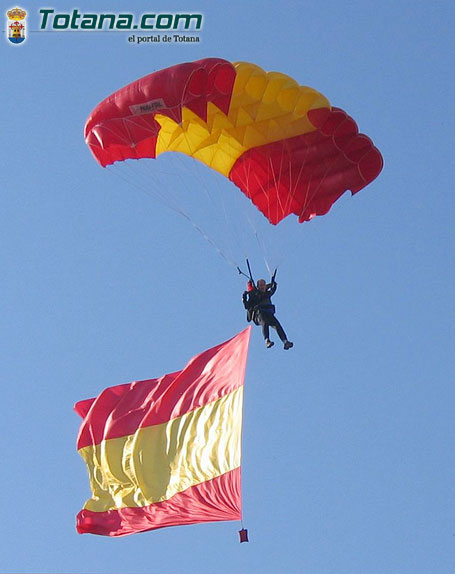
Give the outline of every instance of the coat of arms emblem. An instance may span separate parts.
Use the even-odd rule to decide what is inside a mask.
[[[8,40],[14,44],[19,44],[25,41],[26,37],[25,30],[25,19],[27,15],[26,11],[17,7],[12,9],[7,12],[8,22]]]

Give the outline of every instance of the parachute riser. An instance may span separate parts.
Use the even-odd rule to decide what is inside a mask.
[[[255,285],[255,284],[252,273],[250,265],[248,258],[247,257],[246,261],[249,274],[249,277],[253,285]]]
[[[275,282],[275,280],[277,272],[277,268],[275,268],[274,272],[271,278],[271,284],[273,285]]]
[[[250,277],[245,273],[237,266],[237,270],[240,276],[241,275],[242,275],[248,279],[250,279]]]
[[[242,271],[239,266],[237,266],[237,270],[240,276],[241,275],[242,275],[251,281],[251,282],[254,287],[255,283],[252,273],[250,264],[248,259],[247,257],[246,262],[247,266],[249,275]],[[271,278],[271,282],[272,286],[274,284],[277,272],[277,268],[275,268],[274,272]]]

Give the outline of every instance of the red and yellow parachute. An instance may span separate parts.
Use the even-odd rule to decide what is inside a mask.
[[[287,75],[276,72],[266,72],[254,64],[243,62],[233,63],[217,58],[207,58],[196,62],[180,64],[148,75],[117,91],[98,105],[87,120],[85,131],[86,141],[98,162],[103,166],[127,159],[154,158],[166,151],[177,151],[193,157],[229,178],[256,206],[273,225],[292,213],[302,222],[327,213],[335,201],[347,190],[356,193],[376,178],[383,167],[382,155],[369,138],[359,133],[355,121],[342,110],[331,106],[324,96],[310,87],[301,86]]]

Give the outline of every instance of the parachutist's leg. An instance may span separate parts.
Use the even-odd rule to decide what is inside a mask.
[[[270,340],[269,335],[269,325],[268,318],[264,317],[261,313],[259,316],[259,323],[262,327],[262,331],[266,346],[268,348],[272,347],[275,344]]]
[[[269,326],[267,322],[262,319],[261,322],[262,326],[262,330],[263,336],[265,340],[269,340]]]
[[[273,315],[273,322],[270,322],[271,326],[273,326],[276,330],[281,340],[284,344],[284,349],[287,350],[293,347],[293,343],[287,339],[287,337],[279,321]]]
[[[267,348],[271,348],[274,344],[274,342],[270,340],[269,335],[269,329],[270,325],[269,316],[268,314],[264,317],[263,315],[261,318],[262,329],[265,342]]]
[[[287,337],[285,332],[280,323],[275,316],[272,316],[270,320],[270,326],[271,326],[276,330],[278,335],[280,339],[283,343],[287,341]]]
[[[277,332],[280,338],[284,345],[284,349],[287,350],[293,347],[293,343],[288,340],[285,332],[280,323],[276,318],[277,317],[273,316],[272,317],[269,322],[270,322],[270,326],[272,326]]]

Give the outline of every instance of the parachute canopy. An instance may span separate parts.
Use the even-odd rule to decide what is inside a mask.
[[[229,178],[254,204],[273,225],[292,213],[302,222],[327,213],[335,201],[348,189],[353,195],[378,177],[383,165],[382,156],[367,136],[359,133],[355,121],[342,110],[331,106],[324,96],[312,88],[300,85],[287,75],[277,72],[266,72],[254,64],[243,62],[231,63],[219,58],[207,58],[196,62],[180,64],[148,75],[124,87],[107,98],[96,107],[86,122],[85,138],[95,158],[103,166],[128,159],[155,158],[165,151],[177,151],[193,157]]]

